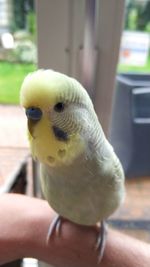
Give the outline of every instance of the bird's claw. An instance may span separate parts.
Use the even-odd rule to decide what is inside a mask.
[[[103,221],[102,221],[96,244],[95,245],[95,250],[99,251],[98,252],[98,263],[100,263],[102,259],[104,252],[106,241],[106,234],[107,236],[106,227],[106,223]],[[47,237],[47,244],[48,244],[54,232],[56,232],[56,235],[59,236],[60,232],[61,225],[62,219],[60,215],[56,215],[52,222],[51,223],[48,230]]]
[[[95,250],[97,250],[99,254],[98,257],[98,263],[100,263],[102,259],[103,256],[106,243],[106,234],[107,236],[106,227],[106,223],[103,221],[102,220],[100,230],[98,236],[97,241],[95,245]]]
[[[49,227],[46,240],[47,241],[47,245],[48,244],[52,236],[54,231],[56,231],[56,235],[58,236],[60,232],[61,222],[61,217],[60,215],[56,215],[54,219],[52,221]]]

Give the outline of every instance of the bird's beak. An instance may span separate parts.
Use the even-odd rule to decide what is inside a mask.
[[[34,129],[35,125],[39,122],[42,117],[42,112],[40,108],[36,107],[30,107],[26,109],[26,114],[28,121],[28,129],[30,134],[34,139]]]
[[[33,120],[28,119],[28,130],[32,138],[35,138],[34,133],[34,128],[37,122],[31,121]]]

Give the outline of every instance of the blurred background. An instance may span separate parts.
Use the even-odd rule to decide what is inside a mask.
[[[35,67],[37,60],[36,35],[36,19],[34,1],[32,0],[27,1],[5,0],[1,0],[0,3],[0,89],[0,102],[3,103],[19,104],[19,91],[20,85],[25,75],[29,72],[35,69]],[[12,85],[13,82],[13,89]]]
[[[34,0],[0,0],[0,103],[8,103],[19,104],[19,88],[24,76],[29,72],[36,68],[37,60],[37,34],[36,13]],[[120,56],[118,62],[117,71],[118,73],[122,72],[129,73],[127,72],[149,73],[150,69],[150,1],[146,0],[125,0],[125,12],[123,29],[121,39]],[[11,82],[15,85],[10,89]]]

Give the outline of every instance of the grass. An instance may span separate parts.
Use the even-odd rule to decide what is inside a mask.
[[[32,64],[11,63],[7,62],[0,62],[0,103],[3,104],[19,104],[19,95],[20,87],[25,76],[30,72],[34,71],[36,68],[36,66]],[[118,72],[133,72],[146,73],[150,73],[150,56],[147,63],[144,67],[142,67],[119,65],[118,68]]]
[[[119,64],[118,69],[119,74],[121,71],[121,73],[126,72],[124,73],[130,72],[145,73],[149,73],[150,75],[150,55],[147,61],[147,65],[146,63],[145,66],[141,67],[142,66],[132,66]]]
[[[25,76],[30,72],[34,71],[36,68],[36,66],[32,64],[11,63],[7,62],[0,62],[0,103],[5,104],[19,104],[19,95],[20,87]]]

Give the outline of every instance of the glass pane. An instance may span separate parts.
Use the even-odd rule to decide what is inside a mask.
[[[150,0],[127,0],[126,3],[124,30],[122,34],[121,43],[120,55],[118,67],[118,72],[131,72],[150,73]]]
[[[0,0],[0,104],[19,104],[19,92],[21,84],[25,76],[36,68],[37,57],[36,38],[36,28],[35,11],[34,0]]]

